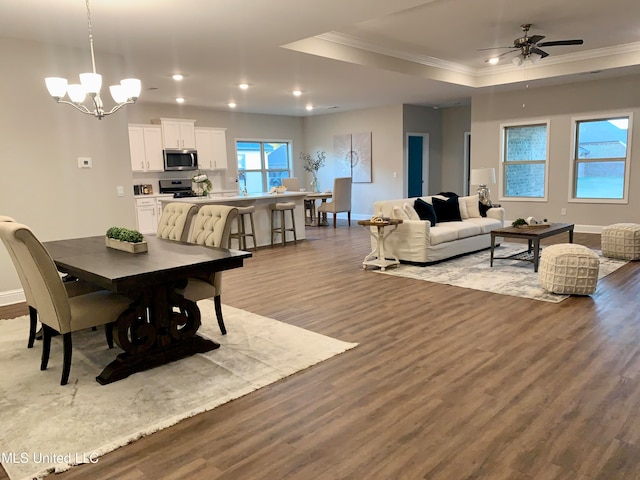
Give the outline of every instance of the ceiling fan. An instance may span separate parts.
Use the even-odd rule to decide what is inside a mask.
[[[537,60],[539,57],[532,57],[532,54],[537,54],[541,59],[550,55],[539,47],[563,46],[574,45],[581,45],[585,42],[581,39],[563,40],[540,42],[546,37],[541,35],[535,35],[529,36],[528,33],[533,24],[522,24],[521,27],[525,35],[514,39],[512,46],[502,47],[496,47],[479,49],[478,51],[508,48],[512,49],[492,58],[496,59],[519,50],[520,54],[514,58],[513,62],[518,65],[522,64],[526,59]],[[497,60],[492,61],[489,58],[488,63],[497,63]]]

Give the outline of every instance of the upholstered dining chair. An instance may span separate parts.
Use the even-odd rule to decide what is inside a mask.
[[[24,288],[29,297],[29,305],[36,309],[43,328],[43,347],[41,363],[41,370],[46,370],[49,359],[52,335],[61,334],[63,338],[63,365],[60,385],[65,385],[69,378],[72,354],[72,344],[71,333],[83,329],[113,323],[132,301],[127,298],[102,289],[91,293],[69,297],[62,280],[51,257],[44,247],[27,226],[16,222],[0,222],[0,237],[9,252]]]
[[[197,205],[189,203],[172,202],[165,205],[163,209],[156,233],[157,237],[177,241],[187,241],[189,237],[189,233],[193,217],[198,210]]]
[[[347,212],[348,220],[348,224],[350,227],[351,213],[351,201],[352,181],[352,177],[340,177],[334,179],[334,186],[333,190],[332,201],[322,203],[318,208],[318,213],[333,213],[333,225],[336,229],[336,219],[337,213],[343,212]]]
[[[231,228],[238,215],[237,208],[224,205],[205,205],[199,209],[194,219],[194,223],[189,242],[206,246],[228,248]],[[176,289],[177,293],[194,302],[213,297],[217,321],[222,334],[226,334],[226,329],[223,318],[221,306],[222,280],[222,272],[214,272],[209,275],[195,278],[189,278],[185,287]]]

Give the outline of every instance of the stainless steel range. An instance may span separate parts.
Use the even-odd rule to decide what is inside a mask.
[[[198,196],[192,189],[192,184],[190,179],[169,179],[167,180],[159,180],[159,189],[160,193],[164,194],[173,193],[174,198],[180,198],[193,197]]]

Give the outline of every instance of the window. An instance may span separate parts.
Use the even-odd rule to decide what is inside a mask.
[[[631,115],[622,115],[595,119],[575,119],[575,134],[573,154],[572,178],[573,182],[572,194],[573,200],[624,200],[629,168],[629,134],[631,123]]]
[[[248,141],[236,141],[238,168],[238,174],[244,174],[244,183],[240,180],[240,188],[246,187],[248,193],[254,193],[267,192],[272,187],[281,185],[281,179],[290,177],[290,142]]]
[[[502,169],[503,197],[514,197],[536,199],[546,199],[548,140],[548,122],[541,123],[518,125],[509,125],[503,126],[503,150]]]

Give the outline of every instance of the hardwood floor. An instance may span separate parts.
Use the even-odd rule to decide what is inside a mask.
[[[558,304],[505,296],[415,280],[385,276],[361,269],[362,258],[370,251],[369,236],[360,226],[342,224],[336,229],[307,227],[307,240],[297,245],[260,249],[244,268],[224,273],[224,303],[347,341],[360,342],[358,347],[262,389],[103,456],[96,464],[77,467],[56,476],[56,480],[85,479],[320,479],[426,479],[433,480],[486,479],[640,479],[640,319],[637,315],[640,262],[631,263],[599,282],[597,291],[592,297],[572,297]],[[576,234],[575,241],[598,249],[599,235]],[[26,313],[26,306],[0,308],[0,319]],[[551,240],[568,241],[563,235]]]

